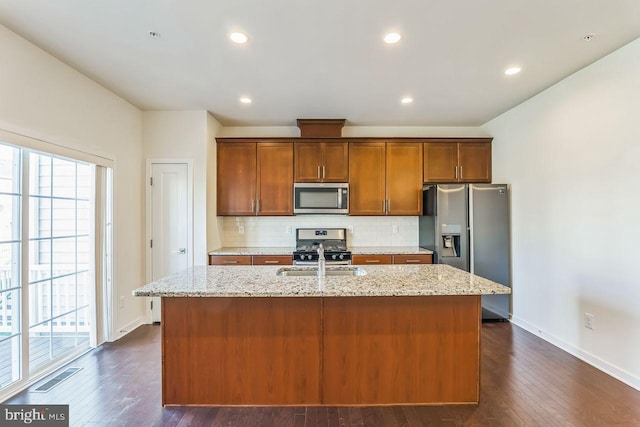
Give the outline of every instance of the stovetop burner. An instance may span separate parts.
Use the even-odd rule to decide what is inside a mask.
[[[325,257],[327,264],[350,264],[351,260],[351,252],[347,250],[346,235],[346,229],[296,229],[296,249],[293,254],[294,264],[317,264],[319,258],[318,249],[320,244],[323,245]]]
[[[296,247],[296,251],[317,251],[321,242],[325,251],[347,251],[346,242],[326,240],[327,241],[299,241]]]

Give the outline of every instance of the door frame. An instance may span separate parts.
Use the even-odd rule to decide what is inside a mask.
[[[145,188],[145,279],[147,284],[152,281],[152,250],[150,246],[150,242],[152,237],[152,190],[151,186],[152,168],[154,164],[187,164],[187,200],[188,210],[187,215],[188,219],[187,254],[187,263],[191,268],[194,264],[194,247],[193,236],[194,232],[193,215],[193,159],[189,158],[146,158]],[[151,302],[151,297],[147,297],[145,303],[145,319],[148,324],[152,323]]]

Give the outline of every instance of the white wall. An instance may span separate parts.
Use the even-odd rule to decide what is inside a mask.
[[[145,159],[156,159],[165,158],[188,159],[193,162],[193,191],[194,265],[204,265],[208,264],[207,224],[208,220],[207,213],[208,204],[207,195],[209,142],[213,138],[208,134],[216,130],[216,121],[205,111],[145,111],[143,115],[143,155]]]
[[[513,307],[515,322],[585,359],[640,389],[640,280],[637,267],[640,239],[640,40],[636,40],[486,124],[483,128],[493,136],[493,181],[512,183]],[[593,331],[584,327],[584,313],[592,313],[595,317]]]
[[[129,329],[142,321],[142,299],[132,297],[131,291],[143,283],[142,214],[143,210],[141,144],[141,111],[114,94],[7,29],[0,25],[0,124],[0,128],[60,145],[111,158],[115,161],[114,172],[114,280],[116,307],[121,296],[125,297],[125,308],[115,310],[115,339],[121,335],[120,329]]]

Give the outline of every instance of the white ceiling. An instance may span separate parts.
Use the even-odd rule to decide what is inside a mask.
[[[143,110],[208,110],[224,125],[295,125],[295,118],[346,118],[350,125],[478,126],[621,46],[640,36],[640,0],[425,0],[378,1],[366,0],[91,0],[1,0],[0,23],[126,99]],[[246,31],[251,40],[245,45],[233,45],[227,36],[234,30]],[[393,29],[404,36],[397,45],[384,45],[382,36]],[[509,77],[503,74],[504,69],[513,64],[522,66],[521,74]],[[238,102],[240,96],[250,96],[254,102],[248,106]],[[400,99],[409,94],[415,103],[401,106]],[[597,34],[590,43],[582,39],[587,33]],[[152,40],[148,31],[160,32],[160,37]]]

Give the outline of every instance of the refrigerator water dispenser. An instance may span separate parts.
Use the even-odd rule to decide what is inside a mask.
[[[459,257],[460,251],[460,235],[444,234],[442,236],[443,241],[441,249],[441,257]]]

